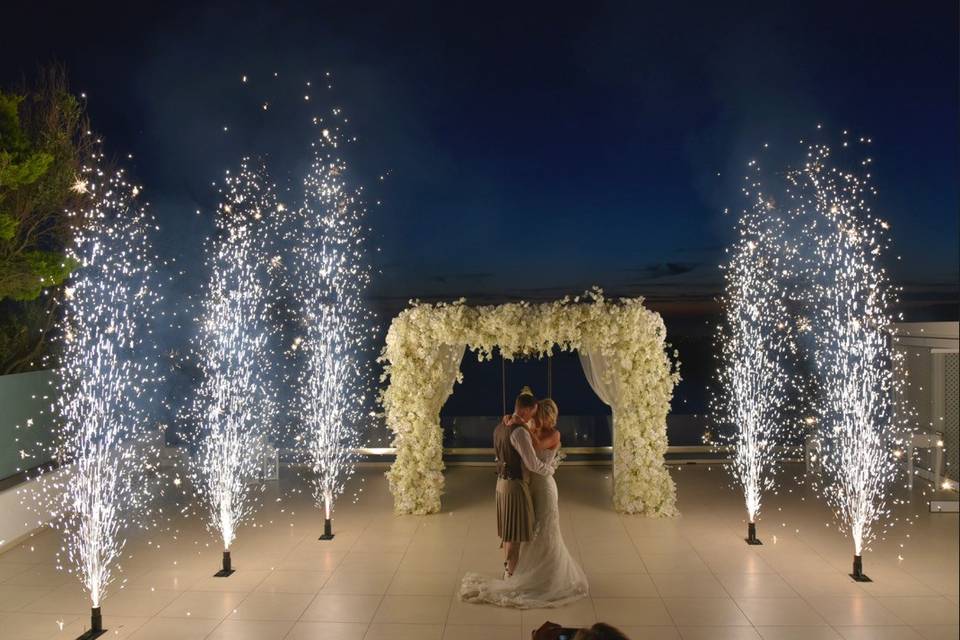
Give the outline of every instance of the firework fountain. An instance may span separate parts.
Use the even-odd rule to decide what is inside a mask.
[[[338,153],[341,146],[340,113],[335,108],[329,128],[318,118],[321,135],[315,145],[315,157],[305,182],[306,198],[293,246],[294,258],[293,281],[302,310],[303,336],[296,339],[304,362],[299,375],[299,417],[304,429],[303,440],[313,472],[313,491],[316,504],[323,509],[325,519],[323,540],[333,538],[331,519],[335,501],[353,472],[355,451],[360,441],[360,428],[365,398],[365,370],[358,354],[370,336],[369,314],[363,305],[362,296],[372,277],[365,258],[365,210],[358,190],[351,189],[346,179],[347,165]]]
[[[894,296],[880,259],[887,246],[887,224],[873,215],[869,204],[876,192],[870,183],[869,158],[862,161],[860,173],[846,172],[832,165],[831,148],[814,144],[807,149],[807,160],[802,168],[789,173],[790,196],[803,229],[804,247],[801,276],[809,284],[814,358],[820,379],[819,432],[823,473],[817,487],[854,543],[853,579],[869,582],[862,569],[862,554],[890,514],[887,491],[896,473],[895,451],[906,426],[894,413],[896,379],[893,374],[895,356],[889,333],[892,321],[889,306]]]
[[[216,236],[208,245],[207,267],[209,271],[196,349],[203,375],[193,412],[199,426],[196,436],[197,459],[191,466],[192,482],[206,503],[208,528],[223,541],[223,565],[217,576],[226,577],[233,573],[230,550],[239,526],[252,517],[257,505],[258,493],[255,488],[263,444],[263,434],[270,424],[273,411],[264,382],[267,308],[263,269],[257,258],[264,218],[274,215],[279,208],[274,189],[262,168],[253,170],[245,159],[239,174],[227,174],[222,202],[216,215]]]
[[[748,177],[744,192],[751,205],[741,213],[737,224],[738,238],[729,253],[729,262],[724,266],[725,290],[723,301],[725,320],[719,329],[721,397],[716,400],[714,406],[720,422],[733,425],[735,430],[723,440],[733,448],[732,474],[743,490],[748,520],[747,544],[762,545],[756,534],[756,518],[760,510],[763,494],[774,487],[778,448],[782,443],[785,422],[782,409],[788,383],[784,362],[790,327],[785,300],[784,280],[788,273],[786,265],[785,224],[776,212],[771,198],[762,192],[754,177]],[[760,172],[757,162],[750,162],[753,172]]]
[[[72,188],[89,199],[87,208],[76,213],[78,230],[67,255],[80,266],[65,289],[59,332],[63,347],[58,373],[60,394],[55,407],[61,423],[53,454],[62,469],[41,479],[42,492],[38,498],[65,540],[58,562],[79,578],[91,601],[91,629],[80,638],[95,638],[105,633],[100,610],[126,542],[128,530],[150,518],[157,444],[148,424],[148,402],[157,382],[156,360],[151,353],[150,329],[159,296],[153,278],[154,257],[148,233],[155,227],[145,207],[136,203],[141,189],[129,182],[122,170],[107,169],[102,152],[97,151]]]

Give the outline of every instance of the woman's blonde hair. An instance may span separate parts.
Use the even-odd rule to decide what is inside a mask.
[[[539,401],[536,416],[539,427],[555,427],[558,419],[559,411],[557,404],[551,398],[546,398]]]

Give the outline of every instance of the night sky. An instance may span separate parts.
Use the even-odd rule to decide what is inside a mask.
[[[162,228],[157,247],[187,272],[176,286],[190,292],[200,284],[200,249],[217,196],[210,186],[245,153],[268,153],[277,182],[292,185],[291,202],[309,156],[310,116],[339,105],[349,115],[357,140],[346,153],[358,180],[366,185],[380,270],[373,293],[384,300],[461,296],[483,301],[521,296],[545,299],[598,284],[616,293],[646,294],[670,314],[701,311],[717,292],[721,254],[733,221],[723,210],[738,207],[741,168],[765,142],[796,156],[799,140],[821,123],[826,131],[871,135],[880,213],[893,223],[894,247],[903,260],[890,266],[916,319],[956,319],[958,292],[958,3],[828,2],[776,3],[601,3],[552,4],[316,2],[282,8],[242,1],[217,3],[77,3],[6,8],[1,82],[7,86],[49,60],[66,63],[75,89],[87,92],[91,122],[117,157],[132,153],[131,170],[146,189]],[[332,73],[333,90],[325,89],[325,72]]]

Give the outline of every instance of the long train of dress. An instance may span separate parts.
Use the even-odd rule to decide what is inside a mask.
[[[583,571],[567,550],[560,531],[557,486],[553,477],[533,474],[530,485],[536,520],[533,540],[522,545],[519,561],[513,575],[505,579],[484,576],[476,573],[467,573],[462,580],[459,595],[463,601],[526,609],[535,608],[560,607],[584,597],[588,594],[587,580]],[[552,462],[557,450],[541,450],[536,453],[544,462]]]

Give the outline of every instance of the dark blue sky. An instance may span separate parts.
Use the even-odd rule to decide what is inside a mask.
[[[64,4],[58,13],[46,2],[4,28],[3,83],[30,73],[39,61],[66,62],[76,89],[88,92],[90,117],[114,154],[134,153],[133,171],[146,186],[163,229],[158,245],[195,273],[214,195],[210,185],[246,151],[270,152],[278,181],[295,180],[308,155],[309,116],[337,103],[349,114],[358,141],[349,151],[353,167],[383,205],[370,209],[380,253],[376,294],[391,298],[467,295],[475,299],[506,296],[548,297],[598,284],[616,292],[645,294],[676,310],[704,305],[719,283],[717,266],[732,220],[721,211],[738,205],[740,167],[766,142],[790,150],[820,122],[829,130],[849,129],[872,137],[879,212],[893,222],[894,247],[904,260],[891,266],[907,300],[942,302],[938,316],[956,314],[958,279],[958,11],[956,2],[648,3],[294,3],[282,8],[241,1],[217,3]],[[316,89],[328,70],[336,78],[333,92]],[[315,84],[309,105],[302,100],[306,80]]]

